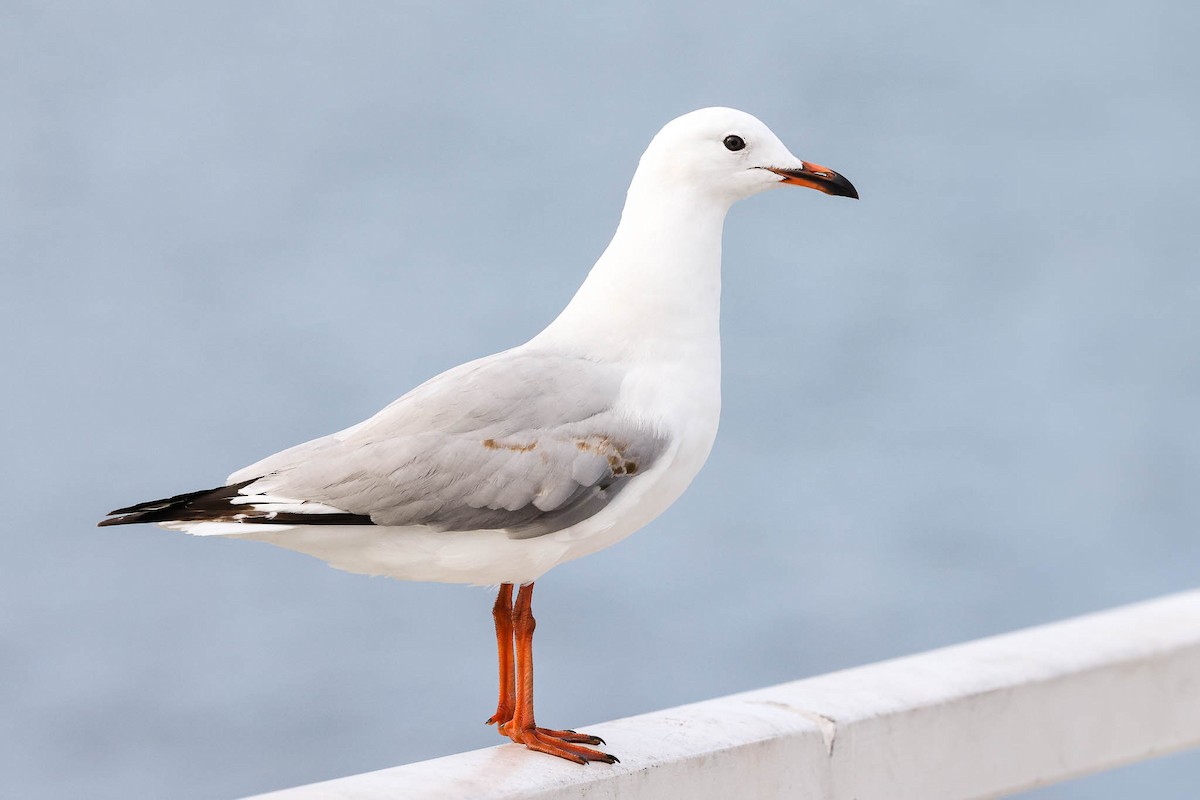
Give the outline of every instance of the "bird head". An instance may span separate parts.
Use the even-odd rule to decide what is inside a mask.
[[[687,185],[706,193],[715,194],[731,202],[782,185],[805,186],[831,195],[858,198],[857,190],[847,179],[831,169],[796,158],[766,125],[752,115],[729,108],[715,107],[697,110],[679,117],[666,124],[654,138],[642,157],[638,171],[666,185]]]

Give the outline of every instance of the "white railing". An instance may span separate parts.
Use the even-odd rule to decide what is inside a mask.
[[[996,797],[1200,745],[1200,590],[912,656],[585,728],[607,739],[622,759],[622,764],[580,766],[505,745],[258,796],[260,800],[391,800],[413,798],[595,798],[675,799],[954,800]]]

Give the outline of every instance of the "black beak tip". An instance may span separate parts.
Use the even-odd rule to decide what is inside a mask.
[[[857,190],[850,181],[839,174],[835,173],[837,178],[830,183],[832,190],[830,194],[847,197],[854,199],[859,199],[859,195]]]

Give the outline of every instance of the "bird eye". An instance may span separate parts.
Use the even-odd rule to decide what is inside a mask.
[[[731,151],[739,151],[745,148],[746,144],[742,137],[735,135],[729,135],[724,138],[723,142],[726,148]]]

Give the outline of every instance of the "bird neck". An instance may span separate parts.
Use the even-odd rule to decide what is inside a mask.
[[[554,322],[535,339],[584,355],[612,360],[677,361],[705,357],[719,361],[719,325],[721,278],[721,244],[723,225],[730,203],[684,185],[645,179],[641,169],[631,184],[616,234],[570,303]]]

